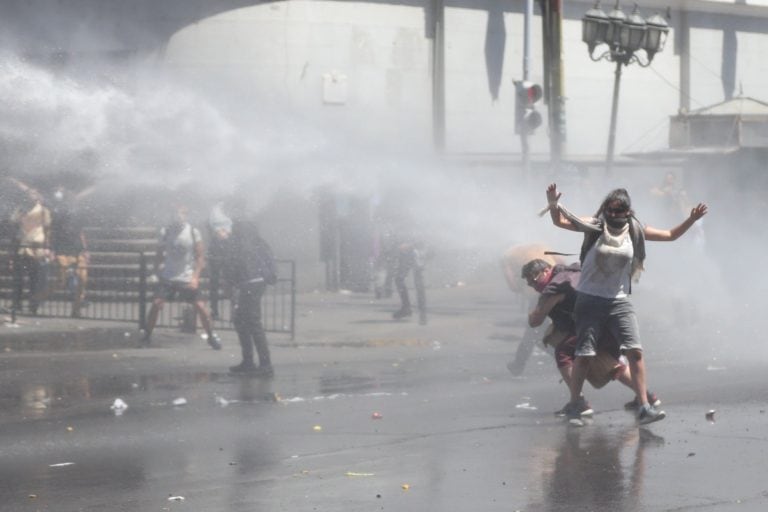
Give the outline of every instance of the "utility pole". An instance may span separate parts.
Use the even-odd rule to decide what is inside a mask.
[[[430,23],[428,23],[428,36],[432,41],[432,105],[433,139],[434,148],[438,151],[443,151],[445,147],[446,124],[445,115],[445,57],[444,0],[430,0]]]
[[[544,96],[548,106],[548,114],[550,142],[550,155],[551,169],[558,170],[563,157],[566,137],[566,125],[563,68],[562,47],[562,0],[540,0],[542,15],[544,46]]]

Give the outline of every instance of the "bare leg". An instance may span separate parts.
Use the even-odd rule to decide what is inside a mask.
[[[629,366],[624,366],[624,370],[621,373],[617,374],[616,379],[621,383],[634,391],[634,389],[631,376],[631,372]]]
[[[629,362],[632,386],[636,394],[638,404],[644,406],[648,404],[647,397],[646,379],[644,361],[641,350],[634,349],[627,352],[627,358]]]
[[[163,306],[165,301],[161,299],[155,299],[153,302],[148,315],[146,329],[145,340],[148,340],[152,333],[155,327],[161,310]]]
[[[201,323],[205,331],[210,338],[213,332],[212,329],[210,317],[202,301],[198,300],[199,301],[194,302],[194,306],[200,318]]]
[[[577,356],[574,361],[571,377],[570,393],[572,402],[577,401],[582,396],[583,386],[589,366],[591,360],[589,356]]]

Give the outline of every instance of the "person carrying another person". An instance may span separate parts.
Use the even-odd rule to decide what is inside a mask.
[[[641,224],[636,218],[631,206],[631,198],[625,189],[615,189],[606,196],[593,217],[578,217],[569,212],[559,201],[561,194],[553,182],[547,188],[546,193],[551,219],[555,226],[572,231],[582,232],[584,237],[580,254],[581,272],[574,309],[577,338],[573,371],[571,376],[569,418],[578,418],[584,380],[591,360],[597,355],[598,342],[606,330],[611,333],[622,353],[627,357],[637,404],[637,420],[642,425],[663,419],[666,413],[649,403],[646,385],[646,372],[637,318],[628,296],[631,292],[631,282],[638,279],[645,260],[645,241],[672,241],[677,239],[707,213],[707,206],[701,203],[691,209],[689,216],[679,225],[667,231]]]
[[[213,331],[210,317],[199,295],[199,280],[205,261],[205,252],[200,232],[188,222],[188,208],[183,205],[177,205],[173,222],[161,230],[155,262],[155,267],[159,280],[158,287],[147,320],[146,330],[142,340],[143,345],[151,344],[151,336],[157,322],[159,314],[165,302],[177,299],[192,305],[199,316],[203,327],[206,331],[208,344],[217,351],[222,348],[219,336]]]
[[[234,305],[233,320],[241,346],[242,360],[240,364],[230,367],[231,373],[270,377],[274,374],[267,340],[262,323],[261,301],[267,285],[274,285],[277,281],[277,272],[271,248],[260,236],[256,222],[243,216],[235,219],[232,226],[231,246],[226,267],[228,281],[233,285],[235,298]],[[254,346],[259,362],[257,367],[254,361]]]
[[[577,295],[576,289],[581,273],[579,262],[570,265],[552,264],[540,258],[536,258],[524,264],[520,275],[539,295],[536,305],[529,313],[528,322],[531,327],[539,327],[548,316],[553,321],[543,340],[544,345],[552,347],[556,364],[563,381],[570,390],[577,337],[573,313]],[[620,353],[610,333],[605,331],[599,341],[596,356],[590,363],[586,378],[597,390],[612,380],[616,380],[633,390],[629,367],[619,361]],[[582,395],[576,402],[570,402],[554,414],[558,416],[589,416],[594,412]],[[662,403],[653,393],[647,391],[648,402],[656,408]],[[637,407],[634,399],[624,406],[633,410]]]

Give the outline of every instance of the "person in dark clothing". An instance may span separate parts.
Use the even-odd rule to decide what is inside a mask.
[[[418,243],[412,242],[400,244],[398,255],[397,267],[394,279],[397,290],[401,300],[401,308],[392,314],[394,319],[401,319],[409,317],[413,314],[408,290],[404,280],[412,270],[414,281],[417,298],[417,304],[419,312],[419,323],[423,325],[427,324],[426,303],[426,298],[423,275],[424,267],[424,252]]]
[[[241,347],[242,355],[242,363],[229,368],[234,373],[263,376],[270,376],[274,374],[267,340],[262,323],[261,301],[267,285],[274,285],[277,281],[276,268],[271,249],[267,243],[260,237],[257,225],[254,221],[246,219],[236,219],[232,224],[231,249],[227,266],[228,279],[233,286],[235,295],[233,319]],[[257,367],[254,362],[254,346],[259,362]]]
[[[520,279],[520,269],[526,262],[537,258],[554,265],[561,261],[554,255],[546,254],[551,250],[547,245],[540,243],[515,244],[504,252],[501,261],[502,272],[509,288],[519,299],[526,311],[534,306],[538,298],[537,294],[527,287],[524,281]],[[537,328],[529,326],[522,334],[513,359],[507,363],[507,368],[514,377],[521,377],[528,361],[532,355],[537,342],[541,337]]]
[[[84,304],[88,274],[89,255],[83,230],[66,201],[68,199],[63,190],[59,188],[54,195],[51,229],[51,245],[59,271],[56,289],[67,287],[72,299],[72,307],[71,316],[78,319],[81,315],[81,309]],[[50,295],[55,290],[49,289],[46,295]]]

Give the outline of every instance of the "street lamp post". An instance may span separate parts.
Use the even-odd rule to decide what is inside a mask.
[[[636,3],[633,13],[628,16],[621,10],[618,0],[613,10],[607,15],[599,6],[599,0],[594,7],[586,12],[582,19],[582,39],[587,45],[590,58],[594,61],[605,60],[616,63],[606,163],[606,173],[611,174],[613,165],[618,104],[622,67],[636,62],[643,67],[649,66],[655,55],[663,49],[669,30],[668,22],[657,13],[645,20],[640,14]],[[595,50],[601,45],[606,45],[607,49],[596,57]],[[641,49],[645,55],[644,59],[638,53]]]

